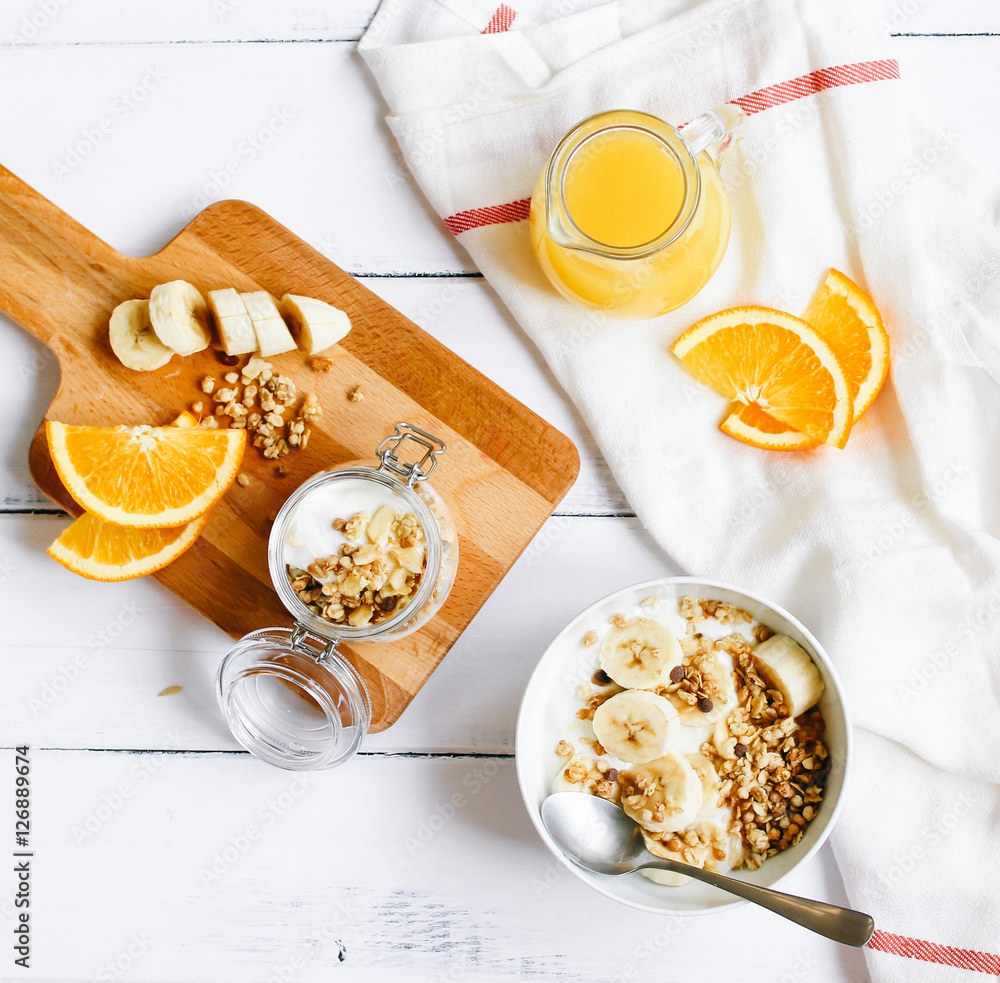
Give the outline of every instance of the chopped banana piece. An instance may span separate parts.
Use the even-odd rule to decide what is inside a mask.
[[[261,356],[268,357],[296,349],[295,342],[279,311],[274,297],[265,290],[240,294],[252,322],[257,342],[257,348]]]
[[[351,326],[350,320],[344,312],[321,300],[297,295],[285,294],[281,300],[281,310],[288,321],[299,348],[308,354],[317,354],[343,339],[349,333]]]
[[[214,317],[220,340],[226,353],[231,356],[252,353],[257,350],[257,339],[252,322],[243,300],[238,292],[233,287],[208,292],[208,305]]]

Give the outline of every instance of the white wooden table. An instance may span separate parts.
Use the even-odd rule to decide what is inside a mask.
[[[15,746],[30,744],[33,858],[30,969],[13,965],[16,887],[13,860],[0,864],[0,979],[207,981],[610,981],[867,981],[864,959],[759,910],[679,920],[632,912],[587,890],[548,856],[521,807],[512,759],[514,714],[528,674],[550,639],[573,614],[614,587],[678,570],[643,533],[569,405],[518,328],[416,191],[382,122],[383,106],[354,48],[377,0],[4,0],[0,13],[0,161],[116,248],[138,255],[156,250],[212,199],[240,196],[261,206],[569,435],[581,448],[583,471],[575,488],[396,726],[368,740],[363,754],[334,772],[296,778],[239,753],[216,709],[212,675],[229,639],[152,580],[97,586],[62,570],[43,551],[68,521],[33,486],[26,465],[29,439],[59,383],[54,363],[28,335],[0,316],[0,347],[10,401],[2,430],[0,577],[4,617],[0,654],[0,856],[13,851]],[[987,0],[895,0],[884,13],[915,111],[934,126],[951,126],[962,149],[994,170],[1000,143],[990,122],[1000,81],[1000,8]],[[847,902],[830,847],[782,886],[796,893]],[[582,559],[603,556],[599,578]]]

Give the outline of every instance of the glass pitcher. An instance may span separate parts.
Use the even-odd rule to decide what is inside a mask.
[[[731,224],[730,199],[717,167],[735,144],[745,117],[737,107],[725,105],[694,119],[682,131],[652,115],[628,109],[600,113],[577,124],[559,143],[538,180],[532,196],[529,220],[532,244],[545,274],[560,293],[571,301],[625,318],[650,318],[678,308],[696,294],[714,274],[727,248]]]

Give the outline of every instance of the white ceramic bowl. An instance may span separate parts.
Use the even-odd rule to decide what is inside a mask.
[[[819,704],[826,722],[825,738],[831,763],[821,808],[798,844],[766,860],[757,871],[736,871],[733,876],[761,885],[774,886],[791,870],[811,857],[827,838],[839,813],[850,755],[851,737],[849,717],[842,701],[839,681],[825,653],[810,633],[788,612],[761,598],[720,583],[678,577],[653,580],[619,590],[587,608],[567,625],[543,654],[527,685],[518,716],[515,749],[518,778],[526,808],[541,838],[557,858],[564,856],[541,824],[540,810],[560,762],[553,750],[560,739],[574,737],[570,726],[580,705],[577,686],[588,680],[596,667],[596,649],[582,646],[581,637],[592,628],[603,630],[612,614],[655,616],[682,595],[734,603],[775,631],[789,635],[807,651],[824,676],[826,687]],[[573,873],[598,892],[635,908],[651,912],[681,914],[719,911],[747,903],[702,882],[691,881],[679,888],[656,884],[637,872],[618,876],[602,875],[571,865]],[[657,608],[641,607],[638,602],[656,593],[664,599]]]

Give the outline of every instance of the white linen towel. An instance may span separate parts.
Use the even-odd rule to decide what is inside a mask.
[[[876,981],[948,981],[1000,974],[1000,835],[1000,543],[1000,290],[997,192],[958,158],[954,133],[911,128],[885,34],[869,22],[862,0],[836,4],[823,0],[565,0],[496,6],[496,0],[385,0],[359,46],[390,107],[389,123],[423,191],[541,351],[585,417],[628,500],[657,541],[690,573],[740,584],[785,605],[818,635],[840,671],[858,730],[851,789],[833,841],[852,904],[873,914],[880,929],[866,955]],[[531,251],[525,219],[533,184],[559,138],[578,121],[600,110],[635,107],[678,124],[729,100],[752,112],[741,145],[722,166],[735,211],[731,244],[717,275],[695,299],[676,312],[645,322],[619,321],[570,305],[546,282]],[[742,446],[716,429],[726,401],[692,379],[667,350],[674,337],[703,315],[748,302],[801,313],[830,266],[840,268],[870,292],[886,319],[893,350],[890,381],[842,451],[827,447],[788,456]]]

